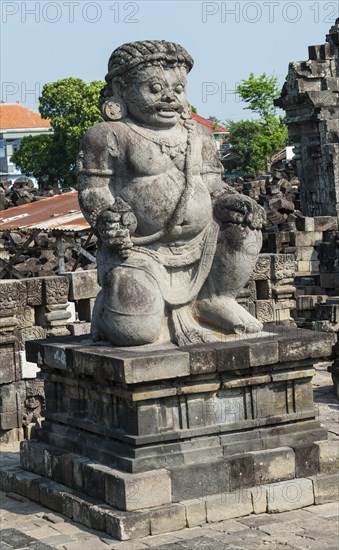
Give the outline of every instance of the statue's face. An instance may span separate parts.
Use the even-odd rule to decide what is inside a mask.
[[[133,76],[129,80],[124,91],[124,95],[127,109],[130,118],[147,125],[158,128],[170,128],[176,125],[180,118],[180,114],[186,106],[186,69],[182,66],[167,68],[155,66],[142,68]]]

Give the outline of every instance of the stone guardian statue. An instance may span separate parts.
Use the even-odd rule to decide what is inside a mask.
[[[236,192],[222,181],[222,168],[214,140],[209,130],[192,120],[186,97],[186,78],[193,65],[193,59],[182,46],[165,41],[140,41],[122,45],[113,52],[109,60],[105,87],[102,91],[101,108],[105,121],[92,127],[84,136],[78,160],[78,178],[79,200],[83,213],[98,237],[98,277],[101,288],[93,311],[92,336],[95,340],[105,339],[117,346],[132,346],[158,343],[170,340],[180,345],[210,341],[213,337],[213,330],[240,334],[257,332],[262,329],[261,323],[235,301],[248,280],[255,265],[262,242],[261,228],[265,219],[264,210],[253,200]]]

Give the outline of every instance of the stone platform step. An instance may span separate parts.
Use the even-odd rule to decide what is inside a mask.
[[[142,510],[124,512],[47,478],[22,469],[18,460],[3,463],[0,467],[0,489],[22,495],[87,527],[105,532],[119,540],[129,540],[178,530],[188,527],[192,527],[258,513],[274,513],[293,510],[316,504],[337,500],[339,496],[339,474],[331,472],[337,470],[337,460],[332,456],[331,460],[324,461],[326,473],[304,478],[300,478],[241,489],[231,493],[223,493],[208,495],[204,497]]]

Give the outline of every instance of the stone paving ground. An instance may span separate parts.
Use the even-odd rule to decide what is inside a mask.
[[[56,548],[62,550],[125,550],[136,550],[150,548],[165,550],[333,550],[339,550],[339,502],[333,502],[282,513],[253,515],[160,535],[152,536],[132,541],[120,542],[103,533],[87,528],[51,511],[17,494],[0,492],[0,550],[47,550]],[[314,380],[314,395],[320,421],[325,425],[329,433],[329,439],[335,440],[339,443],[339,402],[334,394],[330,375],[326,370],[326,363],[317,364]],[[15,446],[2,446],[1,451],[14,459],[18,458],[19,447]]]

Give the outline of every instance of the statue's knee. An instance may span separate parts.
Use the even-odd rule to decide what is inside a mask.
[[[140,345],[154,342],[158,339],[161,329],[161,323],[164,313],[164,302],[157,284],[151,275],[146,272],[130,268],[118,267],[107,274],[105,284],[105,292],[100,323],[104,337],[116,345]]]
[[[158,314],[164,307],[162,297],[158,286],[154,278],[148,273],[141,270],[125,267],[117,267],[109,272],[106,277],[104,289],[104,303],[117,313],[139,315]]]

